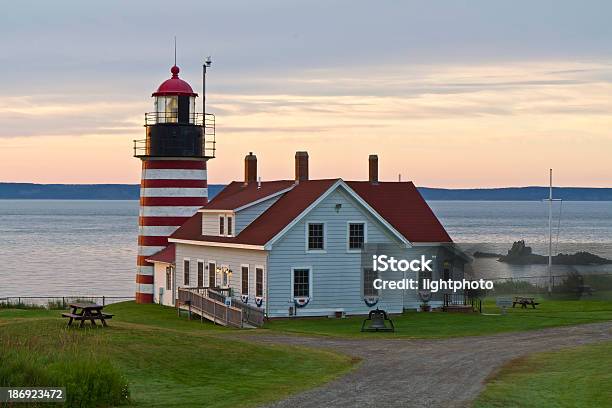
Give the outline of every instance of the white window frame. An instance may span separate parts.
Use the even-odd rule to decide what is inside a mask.
[[[190,285],[192,275],[191,272],[192,261],[191,258],[183,258],[182,266],[182,270],[183,274],[182,275],[183,279],[182,280],[183,284],[180,286],[185,287],[189,287]],[[185,261],[188,261],[189,263],[189,272],[188,277],[189,279],[187,284],[185,284]]]
[[[235,220],[235,216],[232,214],[226,214],[225,217],[226,237],[233,237],[235,232],[234,228]],[[230,234],[230,230],[231,228],[231,232]]]
[[[171,265],[167,265],[165,269],[166,277],[165,275],[164,291],[172,291],[172,276],[173,274]]]
[[[264,298],[266,297],[266,268],[262,265],[255,265],[254,270],[254,275],[253,280],[254,290],[253,292],[255,297],[257,297],[257,269],[261,269],[262,271],[262,292],[261,297]]]
[[[350,225],[353,224],[363,224],[364,226],[364,247],[368,240],[367,241],[368,233],[368,223],[364,220],[358,220],[356,221],[347,221],[346,226],[346,252],[349,253],[361,253],[363,249],[351,249],[350,246]]]
[[[206,286],[204,285],[205,281],[205,276],[206,264],[204,260],[200,259],[196,259],[196,286],[197,286],[199,275],[199,264],[201,263],[203,268],[202,271],[203,271],[202,278],[202,286]]]
[[[328,248],[327,235],[328,237],[327,230],[327,222],[323,221],[312,220],[305,223],[305,251],[308,253],[326,253]],[[323,224],[323,249],[309,249],[309,226],[312,224]]]
[[[311,301],[313,298],[313,270],[312,266],[297,266],[291,268],[291,278],[290,282],[291,288],[290,287],[291,293],[291,298],[292,300],[296,299],[296,297],[294,291],[294,274],[295,270],[305,270],[305,269],[309,270],[309,294],[308,296]]]
[[[241,264],[240,267],[240,291],[241,295],[245,295],[250,296],[251,291],[250,288],[251,269],[249,264]],[[244,268],[246,267],[248,271],[247,288],[247,293],[243,293],[243,289],[242,285],[243,281],[243,268]]]
[[[380,278],[380,273],[377,271],[373,271],[373,267],[367,267],[363,268],[362,266],[361,271],[362,281],[361,288],[362,296],[365,297],[365,275],[366,269],[369,269],[376,273],[377,278]],[[380,296],[381,289],[374,289],[378,292],[376,296]]]
[[[226,236],[227,230],[226,222],[225,218],[225,214],[219,214],[218,218],[217,231],[218,235],[221,236]],[[223,222],[223,234],[221,231],[221,222]]]
[[[235,237],[235,218],[236,218],[234,213],[224,213],[218,215],[217,232],[218,236],[229,237]],[[223,234],[221,234],[220,230],[221,220],[223,220]],[[230,227],[230,218],[231,220],[231,228]],[[230,228],[231,234],[228,233]]]
[[[208,260],[206,265],[209,270],[207,286],[211,287],[210,286],[210,273],[211,273],[210,269],[210,265],[211,263],[215,265],[215,267],[213,271],[211,272],[214,274],[215,288],[217,285],[217,276],[216,274],[217,264],[216,260]]]

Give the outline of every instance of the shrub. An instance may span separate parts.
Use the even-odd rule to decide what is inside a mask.
[[[127,381],[123,375],[107,360],[90,354],[86,355],[56,355],[35,353],[25,349],[0,350],[0,386],[41,386],[66,387],[66,403],[62,406],[83,408],[113,406],[129,403],[129,391]]]

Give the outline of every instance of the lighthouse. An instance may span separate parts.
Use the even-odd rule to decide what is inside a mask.
[[[203,66],[202,112],[196,112],[196,99],[198,95],[187,82],[179,78],[179,67],[175,65],[171,67],[171,77],[162,83],[152,95],[154,99],[154,111],[145,114],[146,139],[134,140],[134,156],[140,159],[142,164],[140,195],[138,248],[135,298],[137,303],[153,303],[154,272],[152,264],[146,261],[148,257],[167,247],[169,236],[202,206],[207,203],[208,192],[207,185],[207,161],[215,157],[215,124],[214,115],[205,112],[205,94],[206,68],[211,65],[208,58]]]

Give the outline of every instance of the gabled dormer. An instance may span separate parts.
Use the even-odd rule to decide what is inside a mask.
[[[234,181],[227,186],[209,203],[199,210],[202,214],[202,235],[208,236],[232,237],[237,235],[245,228],[267,210],[284,194],[292,189],[296,183],[292,180],[284,180],[268,182],[261,182],[257,180],[257,158],[252,152],[245,157],[245,177],[244,182]]]
[[[213,236],[232,237],[236,235],[235,223],[235,213],[230,210],[221,210],[207,211],[199,210],[203,212],[202,217],[202,235]]]

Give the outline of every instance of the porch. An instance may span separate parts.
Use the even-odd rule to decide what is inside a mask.
[[[238,299],[230,297],[231,289],[204,287],[188,287],[184,288],[178,288],[178,294],[176,304],[177,312],[179,315],[181,310],[187,311],[191,320],[194,314],[200,317],[202,321],[205,319],[211,321],[215,324],[240,328],[247,328],[262,327],[264,323],[264,311],[260,309],[247,304]]]
[[[447,312],[468,313],[475,312],[482,313],[482,299],[475,297],[471,297],[465,293],[443,293],[443,300],[442,311]]]

